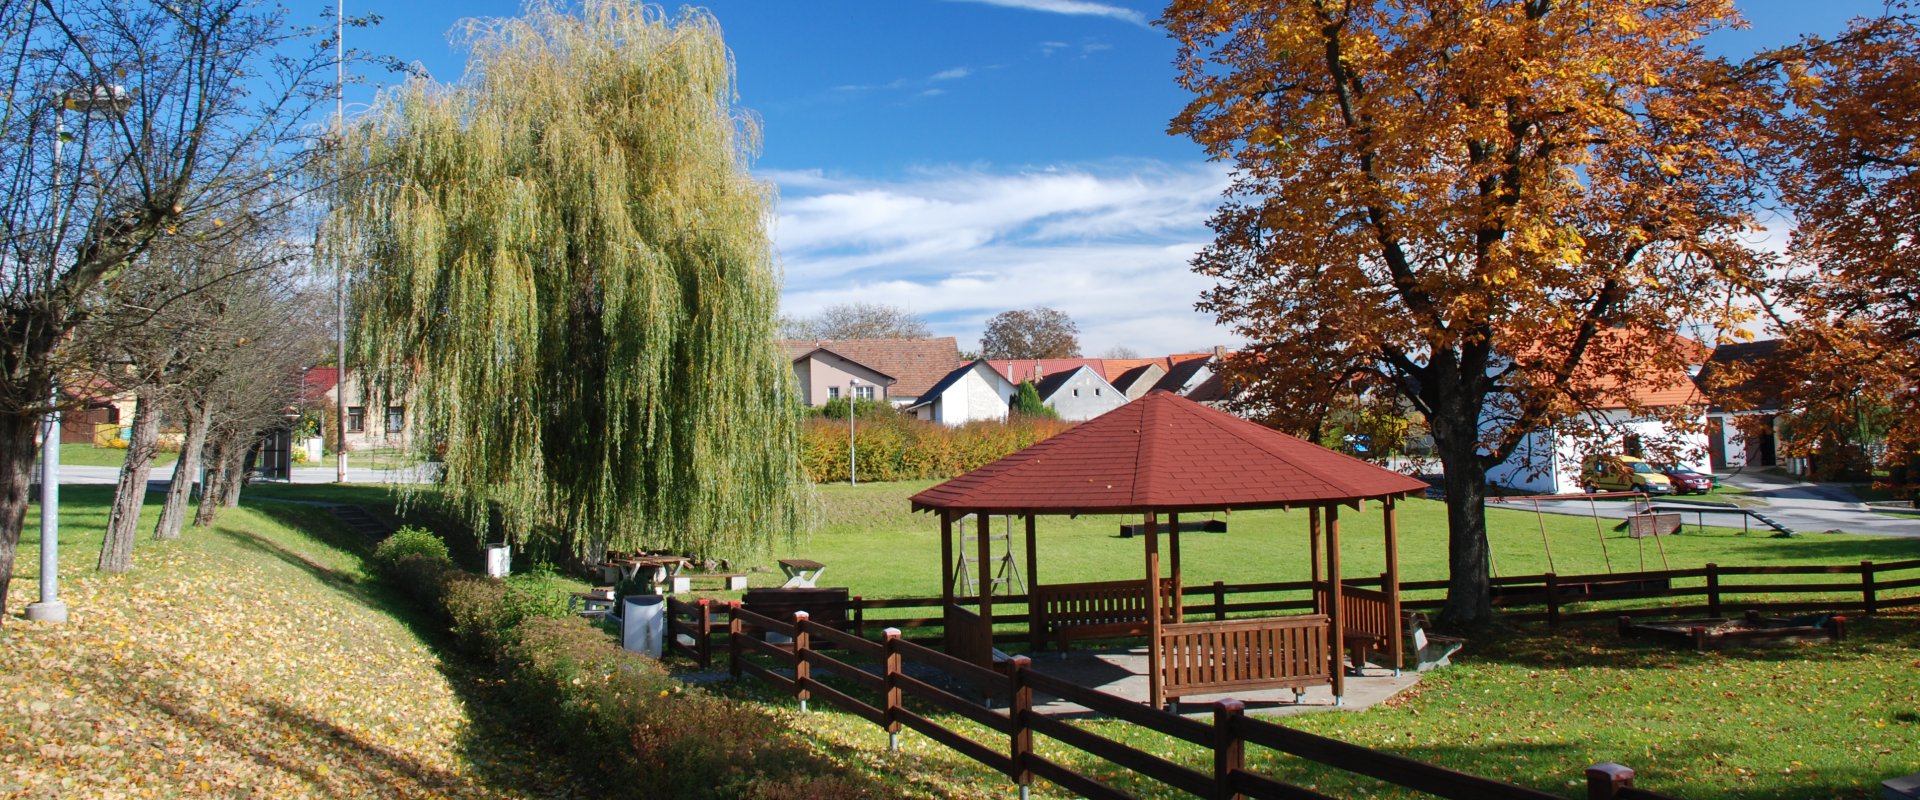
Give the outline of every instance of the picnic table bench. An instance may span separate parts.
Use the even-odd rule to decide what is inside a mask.
[[[1035,587],[1035,602],[1040,611],[1041,627],[1056,640],[1062,653],[1067,652],[1070,640],[1144,636],[1149,632],[1147,582],[1143,580],[1114,581],[1040,585]],[[1171,603],[1162,605],[1163,621],[1172,622]],[[1162,579],[1163,594],[1171,594],[1171,579]]]
[[[779,565],[788,578],[781,588],[815,588],[825,565],[816,560],[796,559],[778,559]]]
[[[693,582],[697,580],[716,580],[726,591],[738,591],[747,589],[748,573],[710,573],[706,574],[678,573],[670,576],[673,594],[683,594],[691,591]]]

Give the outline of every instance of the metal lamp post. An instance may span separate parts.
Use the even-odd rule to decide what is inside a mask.
[[[49,394],[51,409],[42,419],[41,530],[39,600],[26,606],[25,616],[27,620],[60,623],[68,620],[68,608],[58,594],[58,540],[60,441],[59,385],[56,376]],[[69,108],[90,116],[119,117],[131,106],[131,98],[122,87],[107,83],[73,88],[57,95],[52,196],[58,201],[59,194],[58,177],[66,131],[63,114]],[[63,235],[66,208],[56,212],[54,229],[56,237]],[[57,242],[52,257],[59,258]]]
[[[848,386],[849,442],[849,455],[850,485],[857,485],[857,454],[855,440],[856,388],[862,383],[857,379],[850,379]]]

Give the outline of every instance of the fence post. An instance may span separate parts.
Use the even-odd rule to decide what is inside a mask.
[[[810,680],[810,663],[805,659],[810,648],[809,613],[805,611],[795,611],[793,615],[795,628],[793,639],[794,657],[794,689],[802,713],[807,712],[810,693],[806,686]]]
[[[1877,613],[1877,596],[1874,561],[1861,561],[1862,577],[1862,586],[1864,613],[1870,615]]]
[[[711,598],[699,598],[696,602],[698,611],[697,624],[696,657],[702,669],[711,669],[711,649],[712,619]]]
[[[901,633],[898,628],[889,627],[884,630],[883,681],[883,706],[885,717],[885,729],[888,734],[888,748],[890,752],[899,752],[900,713],[902,706],[902,691],[898,682],[902,671],[902,658],[898,649]]]
[[[1222,621],[1226,619],[1226,595],[1223,581],[1217,580],[1213,582],[1215,621]]]
[[[1010,680],[1009,719],[1013,726],[1010,738],[1010,751],[1013,773],[1010,777],[1016,782],[1021,800],[1028,800],[1032,781],[1031,758],[1033,751],[1032,730],[1030,725],[1033,703],[1033,692],[1027,680],[1027,672],[1032,662],[1028,656],[1016,656],[1011,659],[1009,676]]]
[[[866,638],[866,633],[864,615],[864,597],[856,596],[851,599],[851,608],[854,616],[853,621],[855,635],[861,638]]]
[[[729,600],[728,604],[729,616],[728,630],[729,634],[729,668],[732,679],[738,680],[742,675],[742,643],[744,636],[742,623],[738,616],[738,612],[743,603],[739,600]]]
[[[1214,702],[1214,739],[1212,746],[1214,757],[1215,798],[1222,800],[1238,800],[1243,796],[1234,789],[1234,774],[1244,767],[1244,739],[1236,728],[1237,724],[1244,716],[1244,704],[1236,699],[1228,698]]]
[[[1709,563],[1705,565],[1708,608],[1708,616],[1716,618],[1721,617],[1721,599],[1719,574],[1717,564]]]
[[[1559,585],[1556,573],[1550,572],[1545,574],[1545,584],[1547,612],[1547,620],[1550,627],[1556,627],[1559,623]]]
[[[1589,766],[1585,771],[1587,783],[1587,800],[1616,800],[1624,789],[1632,788],[1635,774],[1631,768],[1613,762],[1605,762]]]

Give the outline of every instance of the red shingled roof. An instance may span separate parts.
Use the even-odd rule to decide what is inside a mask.
[[[1424,482],[1318,446],[1163,391],[1157,391],[1048,439],[913,496],[913,509],[998,513],[1166,512],[1284,507],[1400,496],[1426,490]]]

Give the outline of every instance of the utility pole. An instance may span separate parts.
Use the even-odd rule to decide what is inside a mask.
[[[346,317],[346,266],[344,256],[339,256],[336,266],[336,396],[335,421],[336,483],[347,483],[346,408],[345,388],[348,376],[347,372],[345,335]],[[343,88],[344,82],[344,0],[336,2],[336,100],[335,133],[336,193],[338,182],[344,178],[341,167],[344,143]]]

